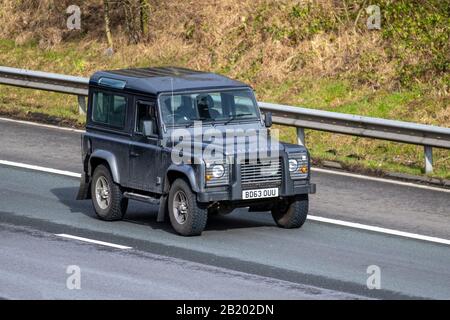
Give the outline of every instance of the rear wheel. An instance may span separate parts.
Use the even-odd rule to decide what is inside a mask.
[[[91,187],[91,195],[94,208],[97,215],[100,219],[110,221],[121,220],[126,212],[128,204],[128,199],[124,197],[119,185],[115,184],[109,170],[105,165],[98,165],[94,171]]]
[[[177,179],[171,186],[169,194],[168,204],[170,221],[176,232],[184,236],[191,236],[200,235],[206,226],[207,218],[207,209],[197,202],[195,193],[191,189],[190,185],[183,179]]]
[[[309,204],[308,195],[305,195],[304,198],[295,200],[287,201],[289,200],[282,201],[273,207],[271,211],[274,220],[280,228],[299,228],[303,225],[306,220],[309,208]]]

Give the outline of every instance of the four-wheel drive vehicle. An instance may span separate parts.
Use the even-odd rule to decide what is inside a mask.
[[[94,208],[99,218],[110,221],[122,219],[126,211],[129,198],[159,205],[157,220],[162,222],[168,216],[174,229],[183,236],[198,235],[204,230],[209,214],[226,214],[239,207],[247,207],[251,211],[271,211],[277,225],[284,228],[299,228],[304,223],[308,212],[308,193],[315,193],[315,185],[310,183],[310,163],[307,149],[299,145],[281,143],[273,139],[271,131],[271,114],[261,115],[252,88],[245,84],[216,74],[178,68],[169,67],[133,69],[97,72],[90,78],[86,130],[82,137],[82,158],[84,171],[82,175],[78,199],[92,199]],[[214,140],[208,132],[212,130],[216,132]],[[259,155],[260,150],[265,150],[265,157]]]

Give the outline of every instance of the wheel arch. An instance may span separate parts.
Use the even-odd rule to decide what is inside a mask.
[[[89,159],[89,175],[92,177],[94,171],[97,166],[101,164],[106,164],[108,167],[112,176],[114,182],[120,185],[120,176],[117,163],[116,157],[111,152],[104,150],[95,150],[91,155]]]
[[[165,221],[165,218],[168,213],[167,208],[168,194],[170,189],[170,185],[178,178],[185,179],[190,186],[193,192],[198,192],[200,191],[194,171],[192,167],[186,166],[180,166],[172,165],[167,169],[164,180],[163,193],[160,201],[160,205],[158,213],[157,220],[159,222]]]
[[[164,187],[164,192],[168,192],[172,183],[178,178],[182,178],[186,180],[189,184],[193,192],[200,192],[200,189],[195,172],[191,166],[181,166],[171,165],[168,169],[166,173]]]

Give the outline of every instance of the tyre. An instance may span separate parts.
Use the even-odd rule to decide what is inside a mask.
[[[95,168],[91,185],[91,195],[94,208],[97,215],[101,220],[114,221],[123,219],[127,209],[128,203],[128,199],[124,197],[119,185],[115,184],[109,170],[105,165],[100,165]]]
[[[171,223],[176,232],[184,236],[193,236],[200,235],[206,226],[207,218],[207,208],[200,205],[197,202],[195,193],[191,189],[190,185],[183,179],[176,179],[170,188],[168,202],[169,215]]]
[[[274,220],[279,227],[284,228],[299,228],[303,225],[306,220],[308,212],[309,206],[309,202],[307,194],[303,199],[282,202],[274,206],[271,211]]]

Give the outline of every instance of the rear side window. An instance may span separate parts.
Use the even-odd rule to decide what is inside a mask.
[[[125,97],[108,93],[99,92],[95,92],[93,96],[93,111],[92,118],[94,122],[99,123],[117,128],[123,129],[125,125],[126,105],[126,99]]]

